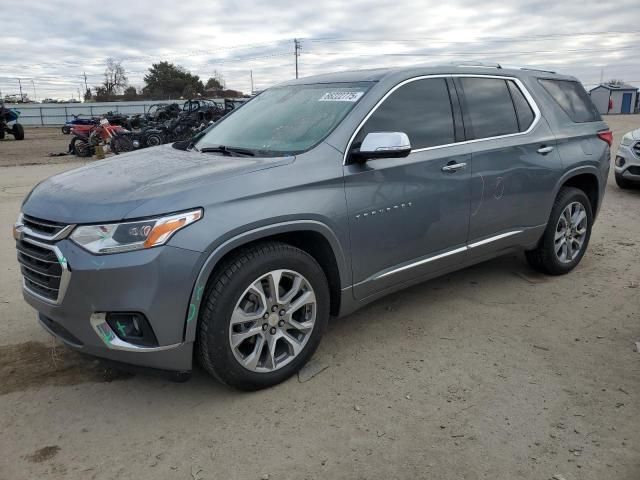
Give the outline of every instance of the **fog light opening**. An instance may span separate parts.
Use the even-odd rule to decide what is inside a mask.
[[[151,347],[159,346],[156,337],[147,319],[143,314],[134,312],[111,312],[106,314],[106,321],[116,335],[122,340],[128,343],[140,346]]]
[[[622,167],[624,166],[626,162],[624,158],[620,156],[616,156],[615,163],[616,166],[618,167]]]

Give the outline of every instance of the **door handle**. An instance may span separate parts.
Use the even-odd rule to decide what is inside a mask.
[[[450,163],[442,167],[441,171],[452,173],[462,169],[466,169],[467,164],[463,162],[461,163]]]
[[[537,151],[539,154],[544,155],[548,154],[549,153],[554,150],[554,147],[552,146],[546,146],[542,145]]]

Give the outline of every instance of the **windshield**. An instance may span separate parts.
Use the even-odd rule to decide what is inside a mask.
[[[298,153],[308,150],[320,142],[334,129],[365,93],[371,84],[367,82],[352,83],[315,84],[275,87],[265,91],[222,120],[196,143],[196,149],[201,149],[222,146],[251,150],[264,154],[280,155]]]

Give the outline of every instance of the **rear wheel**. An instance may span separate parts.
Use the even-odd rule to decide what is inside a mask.
[[[624,189],[628,189],[633,187],[633,183],[630,181],[624,178],[623,175],[616,172],[615,175],[615,181],[619,188]]]
[[[12,128],[12,132],[15,139],[16,140],[23,140],[25,135],[24,133],[24,129],[22,125],[18,123],[15,123]]]
[[[4,126],[2,125],[0,125],[0,140],[3,140],[5,137],[5,133]]]
[[[593,219],[591,204],[585,193],[581,190],[571,187],[566,187],[561,189],[555,201],[545,232],[536,249],[526,252],[526,258],[532,267],[547,274],[558,275],[569,273],[580,262],[586,250],[590,238]]]
[[[113,152],[117,155],[121,153],[129,152],[134,150],[134,146],[132,140],[128,136],[124,135],[116,135],[111,141],[111,148]]]
[[[61,129],[62,133],[66,135],[69,134],[70,134],[70,127],[67,125],[63,125]]]
[[[197,353],[201,364],[209,373],[224,383],[243,390],[254,390],[271,386],[281,382],[297,372],[312,356],[318,345],[326,327],[329,315],[329,292],[326,277],[315,259],[302,250],[283,243],[271,242],[254,246],[240,251],[224,263],[210,279],[201,309],[197,337]]]

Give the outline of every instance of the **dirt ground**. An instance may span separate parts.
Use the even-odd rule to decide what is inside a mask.
[[[50,175],[83,164],[70,157],[46,158],[49,151],[64,151],[68,140],[55,129],[28,130],[25,142],[0,142],[0,165],[59,163],[0,168],[0,326],[0,479],[295,479],[549,479],[638,480],[640,476],[640,356],[634,344],[640,340],[640,191],[620,191],[611,179],[586,257],[572,275],[550,278],[531,272],[520,255],[501,258],[414,287],[381,300],[344,319],[333,321],[312,363],[318,375],[292,379],[272,389],[250,394],[228,390],[197,370],[190,382],[178,384],[150,376],[112,373],[99,362],[84,358],[57,344],[37,325],[34,312],[21,298],[19,275],[10,228],[31,185]],[[640,127],[640,116],[607,117],[615,135],[615,147],[624,132]]]

